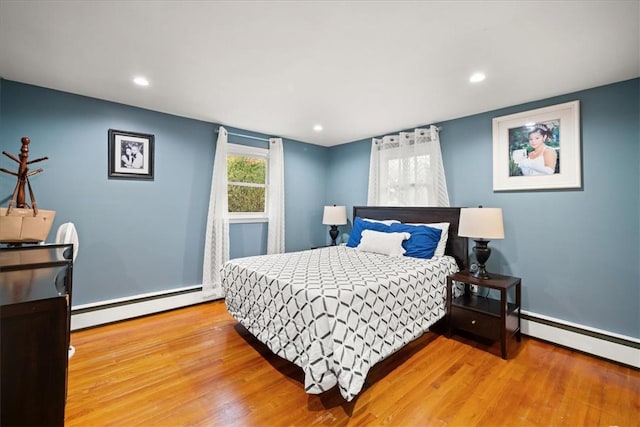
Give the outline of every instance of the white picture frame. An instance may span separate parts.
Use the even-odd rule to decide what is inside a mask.
[[[494,118],[493,123],[493,191],[519,191],[553,189],[579,189],[582,185],[580,119],[580,109],[579,100]],[[545,141],[541,153],[552,148],[556,154],[538,155],[536,159],[532,144],[540,144],[541,138]],[[556,162],[552,162],[555,156]]]

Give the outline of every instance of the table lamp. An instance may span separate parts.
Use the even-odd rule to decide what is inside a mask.
[[[323,223],[325,225],[330,225],[331,227],[329,231],[330,236],[332,240],[331,246],[335,246],[338,234],[338,230],[337,225],[343,225],[347,223],[346,210],[346,206],[338,206],[335,205],[331,206],[324,206]]]
[[[484,208],[480,206],[477,208],[461,208],[460,213],[458,235],[464,237],[470,237],[477,243],[473,249],[478,265],[477,271],[471,273],[475,278],[489,279],[491,275],[486,271],[485,264],[491,254],[491,250],[488,246],[489,241],[493,239],[504,239],[504,232],[502,212],[502,208]]]

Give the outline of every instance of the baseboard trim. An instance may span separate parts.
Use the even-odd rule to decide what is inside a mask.
[[[172,290],[145,294],[77,306],[72,308],[71,319],[71,330],[73,331],[92,327],[174,309],[205,302],[211,299],[203,296],[201,284]]]
[[[559,345],[634,367],[640,368],[640,340],[635,338],[613,333],[534,313],[522,310],[521,326],[523,334]]]

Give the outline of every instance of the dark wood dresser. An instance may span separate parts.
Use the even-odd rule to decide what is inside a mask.
[[[63,425],[67,384],[68,353],[70,342],[70,314],[72,289],[73,245],[30,245],[17,248],[0,248],[0,425]]]

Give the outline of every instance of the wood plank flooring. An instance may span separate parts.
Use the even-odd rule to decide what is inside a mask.
[[[306,395],[301,369],[274,355],[253,337],[228,314],[222,300],[72,333],[76,353],[70,361],[66,422],[70,426],[372,426],[640,426],[640,371],[524,337],[517,349],[517,356],[509,361],[500,359],[498,346],[481,346],[460,336],[451,339],[432,333],[426,334],[375,367],[368,376],[369,385],[353,402],[345,402],[335,388],[321,395]]]

